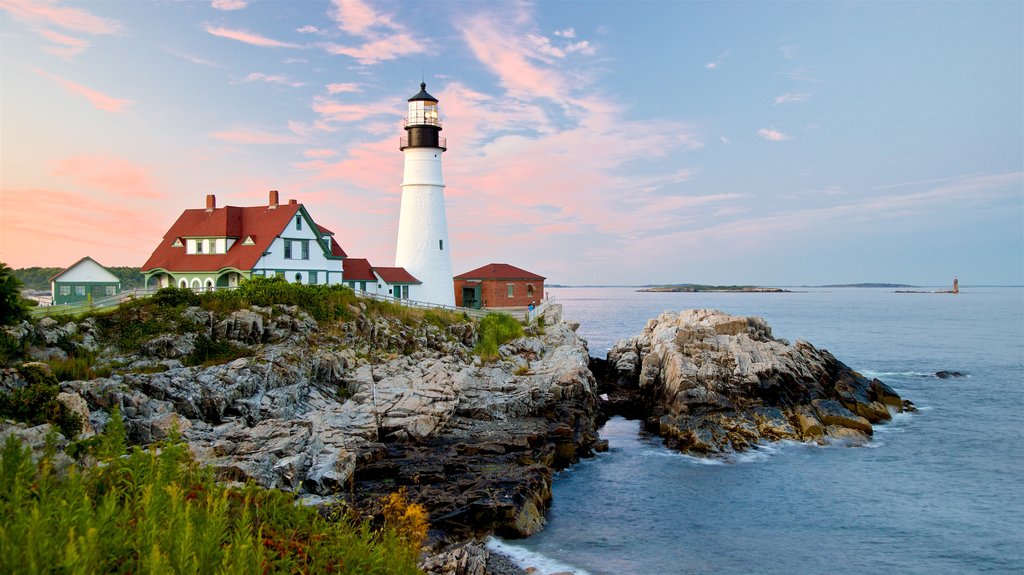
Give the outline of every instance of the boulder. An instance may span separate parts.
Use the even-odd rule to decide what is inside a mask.
[[[680,450],[712,455],[747,449],[761,441],[788,439],[816,440],[827,435],[867,437],[872,434],[872,423],[888,421],[892,412],[904,410],[904,400],[881,380],[864,378],[830,354],[801,339],[793,343],[773,337],[770,326],[761,318],[732,316],[715,310],[686,310],[678,313],[666,312],[649,322],[640,335],[618,342],[609,352],[606,368],[613,387],[638,389],[643,411],[653,416],[647,427],[665,438],[666,443]]]

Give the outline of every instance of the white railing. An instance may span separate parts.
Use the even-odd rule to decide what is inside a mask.
[[[542,299],[532,312],[527,308],[511,308],[507,309],[495,308],[475,309],[396,298],[392,296],[360,291],[355,291],[356,296],[388,302],[413,308],[428,309],[439,309],[458,314],[464,314],[475,319],[480,319],[490,314],[499,313],[510,315],[521,321],[528,323],[543,314],[550,302],[550,299]],[[94,300],[69,304],[36,307],[31,310],[31,316],[35,318],[49,316],[83,313],[87,311],[117,306],[126,301],[151,296],[162,288],[136,288]],[[196,291],[216,291],[236,289],[236,286],[225,287],[203,288]]]

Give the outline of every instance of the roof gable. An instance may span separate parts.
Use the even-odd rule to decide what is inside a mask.
[[[459,275],[455,276],[455,279],[475,279],[479,280],[488,279],[494,279],[511,280],[515,279],[536,280],[544,280],[546,278],[520,268],[503,263],[492,263]]]
[[[211,210],[201,209],[189,209],[184,211],[165,234],[163,239],[146,262],[141,268],[143,272],[159,268],[171,271],[182,271],[211,270],[233,268],[241,270],[252,269],[272,243],[291,222],[302,205],[296,203],[272,206],[239,207],[231,206]],[[185,250],[174,246],[178,239],[188,237],[211,237],[246,238],[246,241],[237,241],[223,254],[186,254]]]
[[[49,278],[49,282],[62,281],[58,278],[63,278],[64,281],[85,282],[93,282],[120,283],[121,279],[106,268],[88,256],[85,256],[67,268],[55,274]]]
[[[373,273],[373,268],[366,258],[348,258],[344,261],[343,270],[343,281],[376,281],[377,277]]]

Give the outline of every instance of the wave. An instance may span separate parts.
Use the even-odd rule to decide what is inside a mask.
[[[508,557],[514,563],[523,569],[533,568],[538,573],[569,573],[573,575],[591,575],[587,571],[567,564],[537,552],[520,547],[495,537],[489,537],[485,543],[488,550]]]

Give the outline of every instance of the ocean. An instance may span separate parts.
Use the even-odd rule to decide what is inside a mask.
[[[870,445],[858,448],[791,443],[773,444],[721,461],[686,456],[664,448],[658,438],[641,433],[640,422],[613,417],[601,431],[611,449],[555,475],[553,503],[545,531],[524,540],[491,540],[488,544],[541,573],[607,574],[1004,573],[1024,573],[1024,288],[961,288],[961,294],[897,293],[891,288],[793,288],[793,293],[639,293],[633,288],[550,288],[567,318],[579,321],[592,356],[603,357],[616,341],[639,333],[648,320],[667,310],[709,308],[766,319],[776,337],[807,340],[864,374],[880,378],[917,405],[919,412],[897,415],[892,422],[878,427]],[[942,370],[964,372],[967,376],[942,379],[934,374]]]

